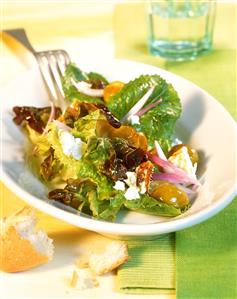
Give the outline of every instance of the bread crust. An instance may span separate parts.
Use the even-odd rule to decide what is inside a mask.
[[[30,226],[31,226],[33,230],[37,221],[34,210],[28,207],[23,207],[8,217],[2,218],[2,224],[0,234],[0,270],[7,272],[18,272],[25,271],[45,263],[49,261],[49,257],[47,255],[41,254],[29,240],[21,236],[19,232],[17,231],[17,227],[23,223]]]
[[[0,270],[7,272],[17,272],[24,271],[42,264],[48,262],[48,257],[37,252],[31,243],[27,240],[20,237],[16,230],[14,226],[10,226],[4,235],[0,236]]]

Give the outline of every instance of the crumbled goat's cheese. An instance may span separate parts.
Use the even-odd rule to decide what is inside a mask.
[[[127,190],[126,191],[124,195],[127,200],[134,200],[140,198],[140,194],[144,194],[146,192],[146,188],[145,181],[143,182],[138,186],[137,185],[137,176],[136,172],[128,172],[130,171],[126,172],[127,178],[124,182],[122,181],[116,181],[114,186],[113,187],[114,189],[123,191]],[[128,187],[126,190],[125,184],[125,182]]]
[[[141,194],[145,194],[147,190],[146,189],[146,182],[144,181],[143,180],[141,184],[140,182],[140,192]]]
[[[175,165],[183,170],[194,178],[196,178],[197,163],[196,163],[193,165],[190,157],[188,153],[188,151],[187,147],[183,146],[180,150],[175,153],[174,155],[170,156],[168,160]]]
[[[140,193],[140,189],[137,185],[137,176],[135,172],[126,172],[127,178],[125,181],[125,182],[128,186],[129,187],[125,193],[125,198],[128,200],[132,200],[140,198],[139,191]]]
[[[60,143],[62,147],[63,153],[68,156],[72,156],[75,160],[80,160],[82,156],[85,144],[80,138],[76,138],[71,134],[67,131],[59,129],[61,130],[58,131],[59,139]]]
[[[135,172],[128,172],[130,171],[126,172],[127,178],[125,181],[125,182],[129,187],[136,186],[137,186],[137,176]]]
[[[133,187],[129,187],[125,193],[124,195],[127,200],[132,200],[141,198],[140,197],[139,192],[139,188],[136,186],[131,186]]]
[[[132,125],[138,124],[139,126],[140,122],[140,119],[138,115],[132,115],[129,117],[129,121],[130,121]]]
[[[122,181],[116,181],[114,186],[112,187],[117,190],[125,191],[125,183]]]

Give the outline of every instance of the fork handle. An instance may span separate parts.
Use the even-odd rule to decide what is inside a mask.
[[[3,32],[9,35],[14,38],[19,42],[31,52],[35,55],[36,52],[29,41],[25,31],[23,28],[18,28],[20,29],[13,29],[3,30]]]

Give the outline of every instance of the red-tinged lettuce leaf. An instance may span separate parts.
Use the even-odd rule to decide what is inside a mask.
[[[56,177],[62,169],[62,166],[59,160],[54,157],[54,152],[53,148],[50,148],[49,154],[43,161],[40,166],[40,174],[45,181],[49,181]]]
[[[64,189],[55,189],[49,192],[48,196],[49,198],[60,202],[66,205],[68,205],[82,212],[84,212],[90,215],[92,214],[91,212],[90,205],[88,199],[89,194],[92,194],[96,189],[96,184],[91,181],[92,180],[86,179],[69,179]]]
[[[48,196],[50,199],[58,201],[66,205],[68,205],[82,212],[92,216],[99,219],[114,221],[118,212],[123,205],[124,199],[123,194],[119,191],[114,190],[114,191],[107,194],[107,200],[102,200],[99,196],[98,190],[98,186],[92,180],[88,179],[74,179],[69,179],[64,189],[55,189],[49,192]]]
[[[116,153],[116,158],[121,160],[123,161],[123,165],[128,169],[126,170],[135,170],[135,168],[141,164],[146,158],[146,153],[143,149],[130,146],[126,140],[121,138],[115,138],[111,140],[113,147]]]
[[[37,108],[38,107],[26,106],[17,106],[13,107],[13,109],[14,114],[15,112],[15,118],[14,116],[13,121],[18,125],[22,125],[26,124],[35,131],[41,134],[43,133],[44,129],[47,124],[51,111],[51,107]],[[59,107],[55,107],[55,114],[54,118],[57,119],[62,113],[61,109]]]
[[[70,127],[73,128],[76,121],[88,115],[98,109],[94,104],[81,102],[74,101],[72,106],[68,106],[63,115],[62,119],[65,124]]]
[[[112,127],[108,122],[109,121],[99,121],[97,124],[96,132],[99,137],[107,137],[111,139],[120,138],[126,140],[127,143],[128,141],[129,146],[136,148],[140,148],[144,151],[147,151],[147,140],[146,136],[142,133],[138,133],[134,128],[130,126],[122,125],[121,127],[117,128]]]

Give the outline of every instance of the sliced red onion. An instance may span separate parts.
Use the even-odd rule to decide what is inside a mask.
[[[48,122],[49,123],[55,119],[55,106],[53,102],[50,102],[51,108],[51,112],[49,117]]]
[[[192,188],[185,187],[184,185],[180,184],[175,184],[177,188],[181,190],[187,194],[190,201],[192,201],[197,197],[197,193],[198,193],[196,189],[196,191],[192,190]]]
[[[147,112],[151,109],[155,107],[162,102],[162,99],[159,99],[153,103],[149,104],[136,113],[136,115],[140,117],[141,116]]]
[[[47,127],[49,123],[53,121],[55,117],[55,106],[53,102],[51,100],[50,105],[51,105],[51,109],[50,113],[49,118],[42,134],[44,135],[47,131]]]
[[[80,92],[86,95],[93,97],[103,97],[104,91],[104,89],[95,89],[91,88],[92,84],[90,84],[84,81],[75,82],[72,78],[71,80],[73,84],[78,90]]]
[[[167,159],[158,141],[156,139],[154,143],[155,144],[155,148],[158,156],[162,159],[166,161],[167,161]]]
[[[66,131],[70,131],[71,129],[71,128],[62,122],[57,120],[54,120],[55,126],[56,124],[57,129],[60,129]]]
[[[127,113],[127,114],[120,119],[121,124],[122,123],[127,122],[129,118],[133,115],[136,115],[139,111],[146,103],[153,92],[155,87],[156,86],[152,86],[142,97]]]
[[[197,179],[193,178],[181,169],[176,166],[169,161],[168,160],[164,160],[157,156],[152,155],[150,152],[147,152],[148,158],[156,164],[162,167],[166,173],[158,174],[154,174],[156,179],[158,179],[157,176],[158,175],[164,175],[171,180],[175,180],[174,183],[180,183],[189,184],[200,185],[200,184]],[[168,175],[173,175],[171,176],[167,176]]]
[[[185,186],[181,184],[177,183],[178,184],[175,184],[177,188],[178,188],[185,192],[190,196],[194,196],[197,195],[197,190],[192,190],[194,189]]]
[[[190,180],[188,178],[188,180],[184,177],[176,174],[174,173],[154,173],[152,177],[153,179],[154,180],[167,181],[171,183],[178,184],[190,184]]]
[[[153,180],[165,181],[169,182],[173,184],[179,189],[186,193],[191,200],[195,198],[197,194],[197,191],[195,191],[190,188],[184,186],[184,180],[178,176],[174,174],[160,173],[156,173],[154,174],[153,175]]]

